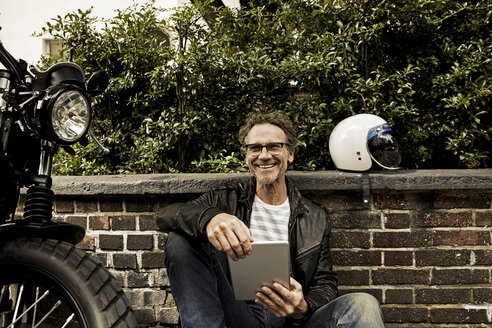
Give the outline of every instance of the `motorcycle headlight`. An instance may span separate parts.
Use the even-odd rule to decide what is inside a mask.
[[[51,110],[51,117],[53,132],[62,140],[68,142],[74,142],[80,139],[84,135],[88,128],[90,123],[90,106],[88,101],[84,94],[78,91],[72,90],[67,90],[69,91],[62,92],[56,99]]]
[[[90,125],[91,119],[91,109],[90,104],[84,92],[76,86],[64,85],[58,85],[48,90],[43,100],[39,102],[32,121],[34,123],[39,134],[48,139],[60,143],[67,144],[71,144],[76,142],[85,135]]]

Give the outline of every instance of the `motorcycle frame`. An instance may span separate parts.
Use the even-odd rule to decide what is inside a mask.
[[[1,174],[0,179],[0,240],[22,237],[37,238],[47,238],[65,241],[75,244],[81,241],[85,235],[85,228],[72,224],[52,221],[52,215],[54,199],[51,174],[53,157],[58,148],[50,141],[43,138],[23,121],[26,114],[26,108],[35,105],[36,101],[42,98],[45,90],[35,90],[48,83],[35,80],[43,75],[35,76],[28,71],[26,63],[22,60],[16,61],[4,47],[0,40],[0,62],[5,66],[6,70],[2,70],[0,76],[0,170]],[[27,187],[27,195],[31,191],[39,196],[32,201],[31,207],[38,211],[41,206],[44,210],[42,218],[31,219],[26,217],[26,211],[27,205],[24,206],[24,219],[19,219],[14,216],[19,203],[20,193],[22,187]],[[71,67],[75,64],[67,63],[66,66]]]

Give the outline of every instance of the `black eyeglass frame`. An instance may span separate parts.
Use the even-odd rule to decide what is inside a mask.
[[[280,154],[284,146],[291,147],[290,143],[282,142],[272,142],[274,143],[262,144],[247,144],[242,146],[243,150],[248,154],[251,156],[255,157],[260,155],[263,150],[263,148],[266,148],[268,153],[271,155],[275,156]],[[255,151],[253,154],[249,148],[252,146],[257,146],[262,148],[256,153]],[[276,145],[280,145],[280,151],[272,153],[270,149],[268,148],[278,146]]]

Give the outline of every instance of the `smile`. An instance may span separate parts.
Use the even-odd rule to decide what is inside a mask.
[[[274,167],[276,165],[274,164],[264,164],[262,165],[258,165],[256,166],[262,169],[265,169]]]

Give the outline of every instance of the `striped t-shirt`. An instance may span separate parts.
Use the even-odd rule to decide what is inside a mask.
[[[284,241],[288,240],[288,225],[290,214],[290,207],[288,197],[282,205],[271,205],[264,202],[257,196],[255,195],[252,211],[250,226],[252,236],[255,241]]]

